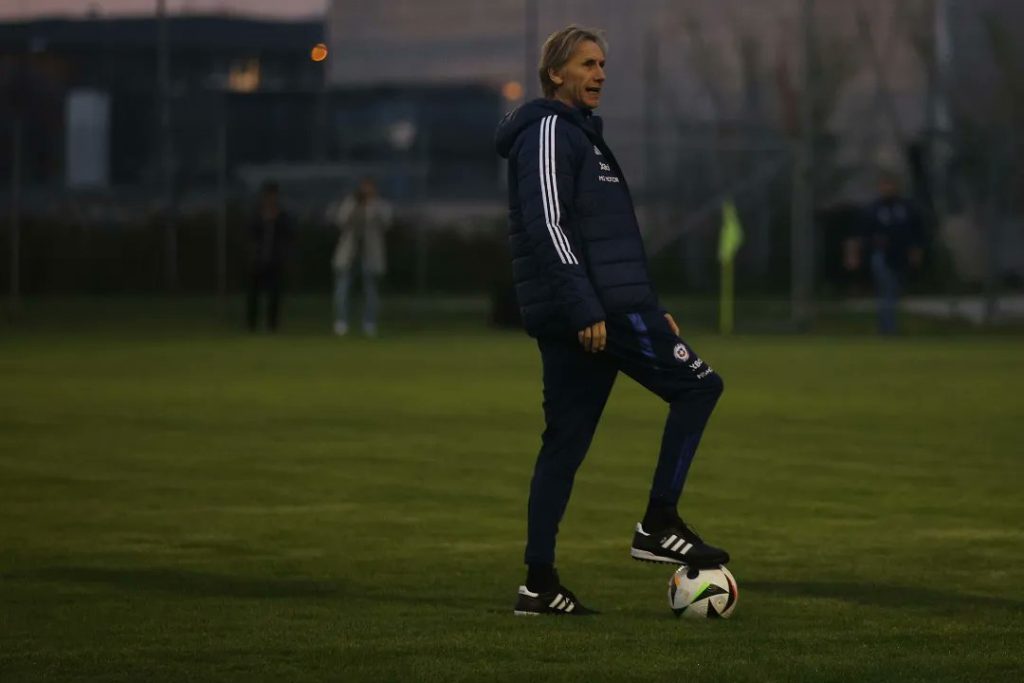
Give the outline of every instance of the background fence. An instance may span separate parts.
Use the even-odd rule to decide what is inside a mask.
[[[374,175],[400,212],[390,239],[392,292],[492,292],[508,280],[503,238],[504,172],[490,141],[498,117],[524,95],[507,83],[346,86],[327,82],[296,46],[268,47],[256,58],[202,44],[199,19],[173,17],[134,26],[138,39],[118,38],[116,21],[103,41],[56,39],[53,25],[10,25],[0,30],[0,186],[7,230],[0,273],[13,301],[22,295],[86,292],[231,292],[242,284],[244,229],[260,181],[275,177],[299,226],[289,282],[294,290],[327,292],[333,231],[321,217],[362,175]],[[897,170],[927,219],[929,254],[926,271],[912,283],[917,291],[940,295],[983,294],[992,302],[1019,291],[1024,277],[1024,93],[1023,6],[1013,2],[792,0],[757,9],[742,3],[695,1],[656,4],[656,14],[638,13],[643,49],[632,58],[633,79],[621,85],[639,105],[607,111],[607,137],[623,155],[661,289],[713,297],[719,284],[715,256],[721,204],[734,198],[747,236],[737,266],[739,296],[832,298],[868,292],[867,276],[842,270],[842,242],[857,233],[879,169]],[[83,143],[108,135],[101,183],[76,184],[72,167]],[[89,128],[71,102],[99,93],[98,128]],[[291,29],[302,47],[325,31],[313,25]],[[167,83],[160,82],[162,56],[169,55]],[[264,30],[229,25],[222,31]]]

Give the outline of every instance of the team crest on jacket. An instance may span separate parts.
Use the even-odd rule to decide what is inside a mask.
[[[686,362],[690,357],[690,353],[686,347],[683,343],[679,343],[675,345],[673,351],[674,357],[680,362]]]

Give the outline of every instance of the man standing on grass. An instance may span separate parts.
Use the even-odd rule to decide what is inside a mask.
[[[898,312],[899,302],[911,269],[919,270],[923,264],[922,232],[919,214],[912,202],[902,195],[898,175],[887,171],[882,174],[879,181],[879,198],[869,207],[864,242],[876,291],[878,330],[880,335],[894,335],[898,333]]]
[[[340,230],[332,260],[335,277],[334,301],[335,307],[334,333],[339,336],[345,336],[349,329],[348,321],[349,301],[353,277],[358,266],[361,271],[361,282],[364,296],[363,319],[363,333],[368,337],[376,337],[378,331],[379,283],[386,271],[387,262],[385,233],[390,229],[392,222],[392,206],[380,197],[374,179],[365,176],[360,182],[355,192],[329,211],[330,221]]]
[[[292,233],[292,226],[289,214],[281,208],[279,185],[273,181],[267,181],[261,187],[258,206],[248,228],[249,248],[249,275],[247,305],[247,321],[249,329],[255,333],[259,328],[260,318],[260,297],[266,295],[267,330],[274,332],[278,329],[280,304],[287,259]]]
[[[545,97],[527,103],[506,116],[496,132],[497,151],[509,161],[509,239],[517,297],[526,331],[538,341],[543,367],[545,429],[532,480],[528,509],[527,576],[514,609],[516,615],[593,613],[561,584],[555,568],[555,538],[579,467],[584,458],[615,379],[620,370],[667,402],[669,410],[646,513],[635,529],[630,556],[638,560],[705,568],[729,562],[728,552],[706,544],[679,516],[676,506],[703,430],[724,387],[721,379],[680,337],[676,322],[660,306],[648,272],[647,261],[629,190],[619,165],[602,136],[602,120],[592,113],[600,102],[605,82],[605,40],[599,31],[570,26],[551,35],[543,45],[539,74]]]

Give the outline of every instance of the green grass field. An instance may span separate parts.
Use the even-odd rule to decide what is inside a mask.
[[[673,618],[666,604],[669,568],[636,563],[627,557],[632,528],[644,505],[665,407],[621,377],[561,527],[559,564],[564,581],[604,615],[590,619],[516,619],[510,610],[522,572],[525,497],[540,430],[538,353],[527,337],[464,325],[402,325],[377,341],[332,339],[308,323],[275,337],[243,335],[220,326],[115,322],[86,326],[57,319],[0,330],[0,680],[236,681],[1024,681],[1024,337],[931,336],[884,341],[867,336],[687,336],[725,379],[726,390],[690,476],[682,509],[708,539],[729,548],[742,595],[733,620],[703,623]]]

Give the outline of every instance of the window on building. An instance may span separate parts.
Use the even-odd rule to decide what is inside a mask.
[[[235,60],[230,67],[228,77],[228,88],[235,92],[252,92],[259,89],[261,77],[260,62],[258,58],[250,58]]]

